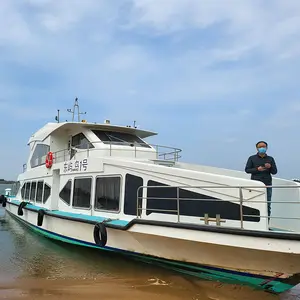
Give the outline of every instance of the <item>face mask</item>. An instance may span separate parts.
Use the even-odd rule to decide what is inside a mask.
[[[258,147],[258,152],[262,154],[266,153],[267,149],[263,147],[259,148]]]

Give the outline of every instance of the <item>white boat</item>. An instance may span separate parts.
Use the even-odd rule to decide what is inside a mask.
[[[265,186],[261,183],[250,180],[248,175],[243,172],[180,162],[181,149],[149,145],[145,139],[157,133],[134,127],[113,125],[107,120],[102,124],[83,121],[61,122],[56,123],[48,123],[29,138],[30,154],[23,173],[18,176],[18,183],[13,196],[7,195],[6,211],[33,230],[47,237],[68,243],[110,251],[116,251],[144,261],[153,262],[180,272],[206,279],[245,284],[276,293],[284,292],[299,283],[300,261],[299,183],[292,180],[273,178],[272,215],[268,224]]]

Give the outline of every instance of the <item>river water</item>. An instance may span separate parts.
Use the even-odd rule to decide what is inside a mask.
[[[237,299],[241,300],[260,299],[258,300],[279,299],[278,296],[236,285],[229,285],[206,281],[188,277],[151,265],[133,261],[115,254],[109,254],[102,251],[75,246],[53,241],[32,232],[6,213],[4,209],[0,207],[0,299],[49,300],[58,300],[101,299],[108,300],[112,299],[125,300],[129,299],[150,300],[160,299],[165,300],[233,300]]]
[[[0,184],[0,195],[5,194],[5,189],[8,188],[12,188],[13,185],[11,184]]]

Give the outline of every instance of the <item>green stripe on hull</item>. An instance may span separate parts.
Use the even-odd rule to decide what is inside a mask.
[[[240,275],[232,273],[224,272],[205,268],[205,267],[191,265],[174,261],[169,261],[154,257],[146,260],[142,257],[137,257],[136,259],[146,262],[155,262],[156,265],[160,265],[164,267],[168,264],[168,269],[171,269],[177,272],[183,273],[191,276],[209,280],[219,281],[224,283],[245,285],[261,290],[267,290],[278,294],[286,291],[292,288],[293,285],[286,284],[281,282],[272,280],[268,281],[267,285],[262,284],[268,280],[262,278],[258,278],[253,276]],[[187,268],[188,266],[189,270],[185,270],[182,268]],[[266,287],[269,286],[270,288]]]
[[[146,263],[154,264],[183,274],[207,280],[218,281],[224,283],[246,285],[256,289],[263,290],[279,294],[292,288],[293,285],[286,284],[279,281],[271,280],[264,284],[267,280],[266,279],[252,276],[242,275],[212,269],[180,262],[167,260],[164,259],[131,252],[124,253],[120,248],[120,250],[112,248],[102,247],[71,239],[72,238],[63,237],[39,228],[21,219],[17,216],[11,213],[9,214],[36,233],[48,238],[75,245],[113,252],[115,252],[132,257],[134,259]]]

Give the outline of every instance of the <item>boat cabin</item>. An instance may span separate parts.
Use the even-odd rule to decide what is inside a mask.
[[[128,159],[155,159],[159,158],[159,154],[153,146],[144,141],[145,138],[156,135],[158,133],[142,130],[127,126],[118,126],[107,124],[103,124],[79,122],[68,122],[64,123],[49,123],[29,138],[28,144],[31,150],[31,155],[27,164],[27,170],[44,165],[47,153],[51,151],[53,153],[54,163],[56,163],[86,156],[87,152],[89,157],[105,157],[109,156],[120,157]]]
[[[202,224],[215,221],[219,226],[234,227],[259,230],[268,228],[266,195],[264,183],[251,181],[247,173],[236,171],[178,162],[180,149],[169,148],[161,153],[159,147],[148,144],[145,139],[157,133],[126,126],[117,126],[106,123],[102,124],[81,122],[49,123],[38,131],[29,139],[30,153],[26,171],[18,177],[21,188],[18,198],[52,210],[95,216],[129,219],[139,216],[149,219]],[[278,228],[292,230],[300,228],[300,223],[291,218],[297,213],[293,208],[287,210],[289,203],[282,203],[282,199],[299,202],[299,183],[274,178],[275,185],[286,184],[292,185],[293,189],[283,189],[273,189],[272,210],[275,215],[283,210],[288,211],[289,220],[273,219],[272,224]],[[46,159],[48,152],[53,153],[53,165],[47,168]]]

